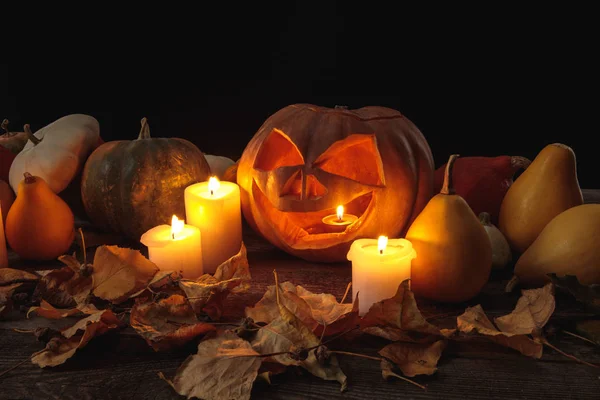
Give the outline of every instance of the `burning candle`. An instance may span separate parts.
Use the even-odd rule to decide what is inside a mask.
[[[239,252],[242,244],[242,227],[240,197],[240,190],[237,184],[225,181],[221,182],[215,177],[211,177],[208,182],[202,182],[188,186],[184,193],[186,216],[188,223],[199,228],[202,235],[202,250],[204,271],[213,274],[218,266]]]
[[[385,236],[381,236],[377,239],[358,239],[353,242],[347,256],[348,260],[352,261],[352,282],[353,300],[359,295],[359,315],[364,315],[374,303],[394,296],[401,282],[411,277],[411,260],[416,257],[416,253],[409,241],[405,239],[389,239]]]
[[[336,210],[336,214],[329,215],[323,218],[322,221],[326,226],[328,232],[343,232],[347,226],[355,222],[358,218],[357,216],[350,214],[345,214],[343,205],[339,205]]]
[[[141,242],[148,247],[149,259],[159,267],[162,271],[173,271],[181,273],[185,279],[195,279],[199,277],[203,274],[203,266],[201,241],[201,233],[197,227],[185,224],[185,220],[179,220],[174,214],[170,226],[166,224],[152,228],[142,235]]]
[[[8,266],[8,259],[4,229],[4,224],[2,214],[2,206],[0,203],[0,268],[7,268]]]

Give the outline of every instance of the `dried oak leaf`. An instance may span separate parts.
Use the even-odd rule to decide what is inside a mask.
[[[32,285],[40,279],[37,275],[21,270],[9,268],[0,268],[0,316],[12,309],[12,296],[18,291],[22,289],[28,285]]]
[[[556,287],[569,293],[579,302],[583,303],[595,312],[600,312],[600,284],[596,284],[584,285],[579,282],[577,277],[573,275],[567,275],[563,277],[558,277],[555,273],[547,274]]]
[[[280,286],[280,301],[298,318],[319,337],[325,331],[326,336],[336,335],[358,325],[359,321],[358,310],[358,297],[353,304],[345,303],[339,303],[333,295],[325,293],[317,294],[311,292],[300,286],[296,286],[289,282],[282,282]],[[246,316],[257,322],[269,323],[275,320],[280,315],[276,299],[275,285],[268,287],[261,300],[252,307],[247,307],[245,311]]]
[[[161,299],[157,302],[149,302],[137,301],[131,310],[130,319],[130,324],[136,331],[156,351],[161,351],[181,346],[197,337],[215,329],[214,325],[199,321],[190,305],[183,295],[173,295],[165,299]]]
[[[240,252],[223,263],[218,267],[214,275],[206,274],[195,280],[179,280],[179,288],[183,290],[194,310],[198,314],[207,314],[211,319],[217,320],[221,317],[223,304],[225,300],[230,293],[240,293],[246,291],[249,287],[251,278],[246,249],[243,243]]]
[[[48,272],[41,278],[34,292],[33,297],[34,302],[40,302],[44,300],[55,307],[64,308],[73,308],[80,304],[86,303],[92,287],[92,278],[81,273],[81,265],[77,259],[73,256],[67,255],[59,256],[59,260],[67,266]]]
[[[440,357],[447,344],[447,340],[439,340],[429,344],[405,343],[399,342],[393,343],[388,345],[379,351],[380,355],[391,361],[398,366],[404,375],[408,377],[413,377],[417,375],[433,375],[437,370],[437,364]]]
[[[489,340],[506,347],[512,348],[527,356],[537,358],[541,358],[543,350],[543,345],[541,342],[534,340],[525,334],[518,334],[506,332],[502,332],[496,328],[486,315],[480,304],[476,306],[467,308],[465,312],[457,318],[457,326],[458,332],[468,335],[476,334]]]
[[[31,361],[42,368],[56,366],[62,364],[68,359],[75,354],[78,349],[82,348],[93,338],[103,334],[110,330],[117,329],[123,325],[113,312],[109,310],[101,310],[79,321],[74,325],[61,331],[61,336],[54,337],[49,341],[44,349],[32,355]]]
[[[40,301],[40,306],[36,306],[30,307],[27,313],[27,317],[29,318],[30,313],[34,312],[39,316],[50,319],[60,319],[79,314],[81,313],[90,315],[98,312],[99,310],[92,304],[83,304],[76,307],[75,308],[61,309],[56,308],[44,300]]]
[[[515,334],[539,334],[552,315],[555,309],[554,287],[552,283],[548,283],[544,287],[535,289],[522,290],[522,295],[519,299],[512,313],[495,319],[495,323],[500,331]]]
[[[169,382],[176,392],[188,398],[197,398],[209,400],[234,399],[249,399],[254,381],[256,380],[261,363],[261,359],[258,354],[247,341],[241,339],[231,332],[227,332],[213,339],[204,340],[199,344],[197,354],[188,357],[179,368],[173,382]]]
[[[137,250],[115,246],[101,246],[96,249],[93,265],[92,279],[93,283],[92,288],[92,293],[99,298],[110,301],[114,304],[118,304],[143,291],[159,271],[158,267],[144,256]]]
[[[360,322],[361,330],[366,333],[394,341],[419,342],[429,342],[437,337],[441,337],[445,336],[438,327],[434,326],[425,319],[418,308],[414,295],[409,288],[409,280],[405,280],[399,286],[396,293],[393,297],[373,304]]]

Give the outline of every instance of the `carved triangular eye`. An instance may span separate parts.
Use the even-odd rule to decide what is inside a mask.
[[[375,136],[370,134],[354,134],[334,143],[313,163],[313,167],[318,168],[329,173],[347,178],[366,185],[379,186],[385,185],[382,162],[378,148]]]
[[[263,143],[260,148],[255,160],[254,167],[256,169],[266,171],[271,171],[281,167],[292,166],[297,166],[304,165],[304,159],[300,151],[290,138],[282,131],[277,129],[273,129]]]

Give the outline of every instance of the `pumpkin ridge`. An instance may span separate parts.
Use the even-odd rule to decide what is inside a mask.
[[[363,122],[375,121],[382,120],[405,119],[407,118],[403,114],[399,113],[399,115],[385,116],[374,117],[364,118],[357,115],[354,111],[350,109],[339,111],[332,109],[326,109],[311,107],[313,106],[302,105],[291,105],[291,107],[301,110],[309,110],[316,113],[332,115],[338,115],[346,117],[350,117]],[[361,109],[368,108],[366,107],[362,107]]]

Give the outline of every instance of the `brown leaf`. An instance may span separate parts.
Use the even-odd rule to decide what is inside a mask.
[[[315,294],[300,286],[296,286],[289,282],[280,283],[280,299],[283,304],[288,309],[319,337],[325,329],[326,336],[336,335],[358,325],[359,320],[358,313],[358,299],[352,304],[338,303],[333,295],[325,293]],[[280,315],[276,300],[275,285],[268,287],[262,299],[252,307],[247,307],[245,311],[246,316],[251,318],[258,322],[270,323]]]
[[[98,297],[110,301],[115,304],[125,301],[133,295],[138,294],[151,282],[155,275],[159,270],[157,266],[145,257],[137,250],[115,246],[100,246],[96,251],[93,264],[93,271],[92,276],[93,284],[92,293]]]
[[[399,342],[393,343],[388,345],[379,351],[380,355],[388,359],[397,365],[405,376],[409,377],[413,377],[417,375],[433,375],[437,370],[437,364],[440,357],[447,344],[446,340],[439,340],[430,344],[403,343]]]
[[[540,332],[552,315],[555,309],[555,305],[554,288],[552,283],[548,283],[544,287],[535,289],[523,290],[522,295],[519,299],[512,313],[495,319],[496,326],[503,332],[515,334],[532,334]]]
[[[93,304],[81,305],[77,307],[73,308],[65,309],[58,309],[54,307],[50,304],[44,300],[42,300],[39,306],[30,307],[27,313],[27,317],[29,318],[30,313],[34,312],[38,315],[45,318],[52,319],[60,319],[82,313],[90,315],[98,312],[99,311]]]
[[[409,280],[405,280],[400,284],[394,297],[373,304],[369,310],[360,322],[361,328],[364,332],[391,339],[410,341],[418,341],[422,339],[413,333],[429,335],[442,336],[440,329],[426,321],[418,308],[414,295],[409,288]],[[379,327],[379,329],[374,329],[374,327]]]
[[[130,321],[131,326],[138,332],[155,351],[161,351],[181,346],[197,337],[215,329],[213,325],[199,321],[190,305],[183,295],[173,295],[156,303],[138,301],[131,310]]]
[[[548,275],[556,287],[571,294],[578,301],[584,304],[595,312],[600,312],[600,284],[596,284],[584,285],[579,282],[577,277],[573,275],[567,275],[563,277],[558,277],[555,273],[548,274]]]
[[[497,329],[488,318],[480,304],[466,309],[465,313],[457,317],[457,324],[458,332],[466,334],[477,334],[503,346],[515,349],[525,355],[536,358],[541,358],[543,350],[543,344],[537,341],[531,339],[528,335],[522,334],[515,334],[506,332],[502,332]]]
[[[39,280],[39,276],[21,270],[9,268],[0,268],[0,316],[10,311],[13,305],[12,296],[19,291],[26,290],[27,287],[32,285]]]
[[[46,301],[55,307],[64,308],[72,308],[80,304],[86,303],[89,294],[92,287],[92,279],[88,276],[84,276],[74,269],[74,262],[79,266],[79,262],[72,256],[63,256],[59,258],[61,262],[65,263],[67,266],[52,271],[44,275],[40,280],[34,292],[33,297],[34,302]]]
[[[188,357],[179,368],[173,381],[172,386],[178,394],[185,396],[189,399],[194,397],[207,400],[236,399],[250,399],[251,390],[258,373],[261,363],[261,359],[248,342],[227,331],[226,333],[215,338],[203,341],[199,344],[197,354]]]
[[[205,274],[195,280],[179,280],[179,288],[183,290],[194,310],[198,314],[207,314],[212,320],[217,320],[221,318],[223,304],[229,293],[240,293],[247,290],[251,279],[245,246],[243,243],[240,252],[219,266],[213,276],[209,274]]]
[[[269,324],[259,329],[255,337],[251,342],[253,349],[260,354],[267,354],[285,352],[290,352],[294,349],[303,347],[305,344],[305,339],[300,332],[280,316]],[[286,366],[294,365],[298,366],[302,363],[300,361],[292,358],[290,354],[281,354],[270,357],[264,359],[265,362],[276,362]],[[310,345],[305,346],[310,348]]]
[[[61,336],[52,338],[42,351],[34,353],[31,359],[33,363],[43,368],[62,364],[68,359],[75,354],[78,349],[82,348],[93,338],[103,334],[110,330],[116,329],[122,326],[122,323],[111,310],[101,310],[79,321],[74,325],[61,331]]]

